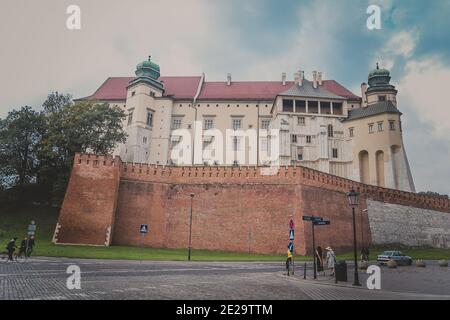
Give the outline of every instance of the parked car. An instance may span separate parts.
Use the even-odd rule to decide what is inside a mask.
[[[413,262],[412,258],[403,254],[399,251],[385,251],[380,255],[378,255],[377,260],[378,264],[382,265],[387,264],[388,260],[393,260],[397,262],[398,265],[410,266]]]

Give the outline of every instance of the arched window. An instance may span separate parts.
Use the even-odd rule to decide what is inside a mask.
[[[332,125],[328,125],[328,137],[334,137],[333,127]]]

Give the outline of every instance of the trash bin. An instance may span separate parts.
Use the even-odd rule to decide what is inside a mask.
[[[336,281],[347,282],[347,266],[346,262],[341,260],[342,261],[337,261],[335,265],[335,271]]]

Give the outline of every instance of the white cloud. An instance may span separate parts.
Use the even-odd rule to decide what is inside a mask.
[[[398,59],[409,59],[413,54],[417,43],[419,39],[419,34],[415,31],[400,31],[402,32],[397,32],[391,36],[391,38],[387,41],[385,46],[377,52],[372,65],[373,65],[378,61],[383,68],[391,69],[395,66]]]
[[[450,82],[450,67],[444,65],[436,58],[429,58],[420,61],[412,60],[406,64],[406,73],[400,81],[398,85],[399,91],[399,97],[403,105],[408,105],[408,107],[414,109],[417,114],[424,120],[434,124],[434,133],[439,136],[449,138],[450,134],[450,103],[448,97],[448,85]]]

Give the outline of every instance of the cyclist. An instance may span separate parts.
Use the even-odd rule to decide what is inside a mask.
[[[28,248],[27,255],[28,259],[30,257],[33,250],[33,248],[35,244],[35,237],[33,236],[31,236],[28,241]]]
[[[26,235],[23,240],[22,239],[21,244],[19,250],[18,257],[22,257],[22,254],[26,255],[27,245],[28,241],[28,237]]]
[[[15,261],[13,259],[13,254],[16,248],[16,243],[17,237],[13,237],[15,238],[11,239],[6,248],[8,253],[8,260],[7,262],[11,261]]]

